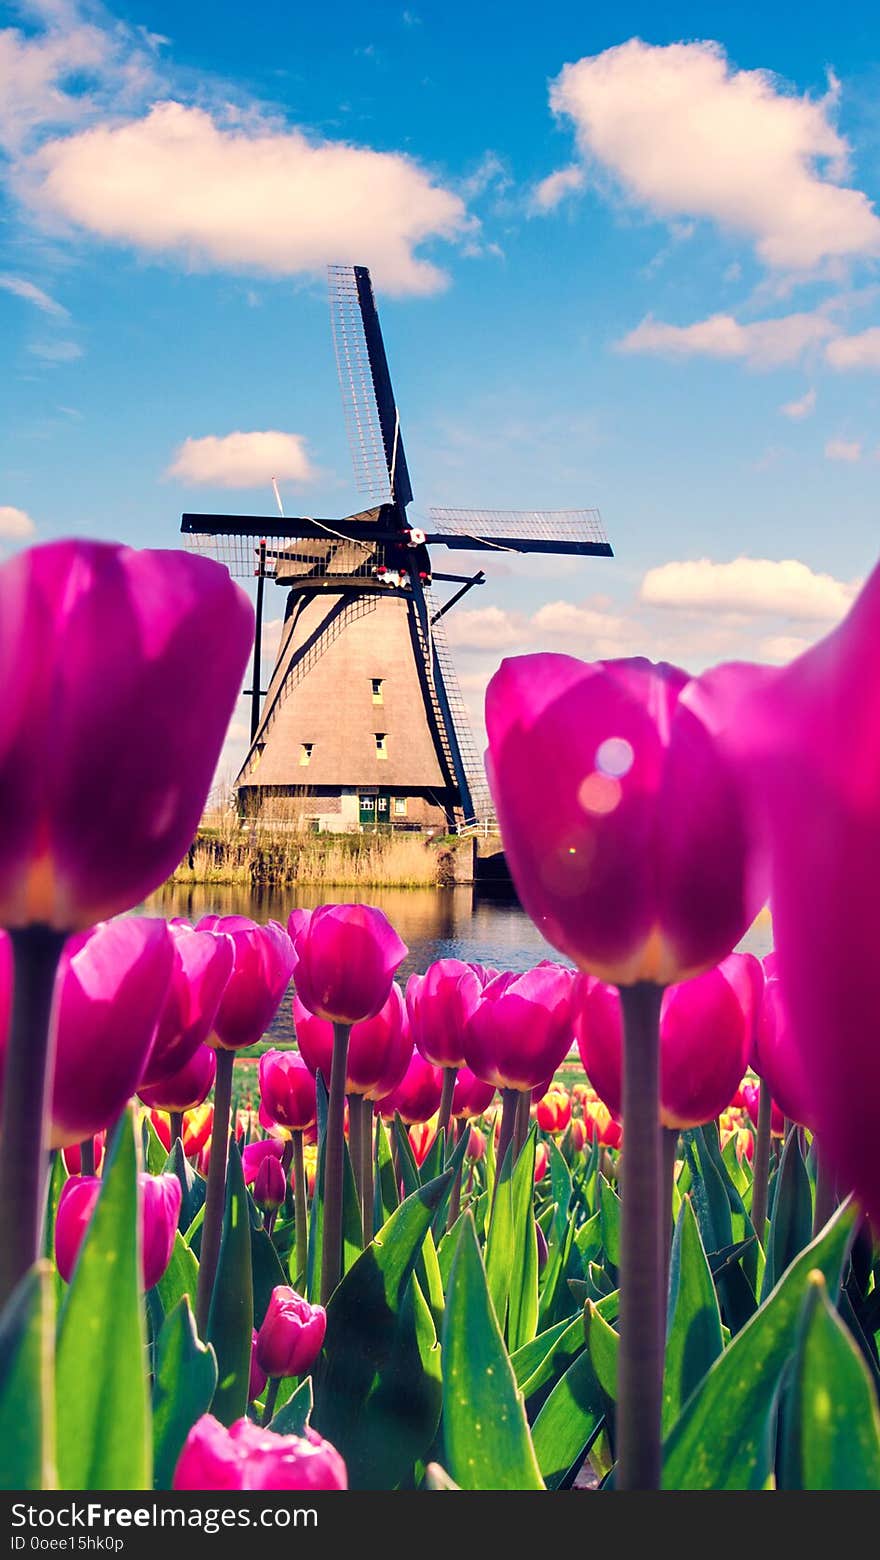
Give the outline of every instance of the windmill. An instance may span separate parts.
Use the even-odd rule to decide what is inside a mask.
[[[181,527],[191,548],[220,558],[237,577],[257,577],[257,621],[251,699],[251,744],[235,784],[242,807],[252,812],[278,810],[277,799],[306,798],[317,827],[343,829],[380,825],[455,828],[488,815],[492,806],[445,635],[444,616],[486,575],[432,572],[430,549],[491,553],[613,556],[596,509],[509,512],[432,508],[424,529],[412,526],[406,512],[414,497],[369,271],[362,266],[329,267],[333,337],[357,484],[370,507],[337,520],[186,513]],[[264,586],[267,579],[288,591],[280,643],[267,690],[261,690],[261,644]],[[433,594],[437,583],[458,587],[441,605]]]

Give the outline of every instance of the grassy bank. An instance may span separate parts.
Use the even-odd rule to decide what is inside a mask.
[[[472,881],[472,845],[470,839],[431,839],[415,833],[340,835],[261,831],[252,837],[240,832],[234,835],[217,830],[202,829],[170,881],[177,885],[201,884],[286,887],[297,883],[323,887],[418,887],[451,886]]]

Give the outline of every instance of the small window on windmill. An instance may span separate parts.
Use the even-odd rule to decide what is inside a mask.
[[[371,680],[372,698],[373,705],[381,705],[384,703],[383,690],[384,679],[373,677]]]
[[[311,761],[314,746],[314,742],[306,742],[301,744],[300,760],[299,761],[301,766],[307,766]]]
[[[376,753],[378,758],[387,759],[388,755],[386,738],[386,734],[384,733],[375,733]]]
[[[394,817],[406,817],[407,813],[407,797],[395,797],[393,804]]]

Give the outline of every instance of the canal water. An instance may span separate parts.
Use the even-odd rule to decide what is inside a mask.
[[[517,904],[478,895],[470,885],[447,889],[342,889],[308,888],[254,891],[240,886],[197,885],[193,886],[167,886],[149,899],[148,912],[196,921],[206,913],[246,915],[261,922],[273,917],[285,924],[290,911],[297,907],[313,908],[320,903],[342,903],[360,899],[383,910],[410,950],[398,974],[403,983],[412,971],[421,972],[434,960],[451,956],[501,969],[522,971],[546,957],[564,962]],[[769,951],[772,940],[769,918],[762,915],[739,946],[762,956]],[[294,1039],[289,1001],[285,1001],[269,1033],[276,1042]]]

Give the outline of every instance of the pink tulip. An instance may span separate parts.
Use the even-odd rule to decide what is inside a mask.
[[[484,983],[473,968],[456,958],[440,959],[429,966],[424,975],[412,974],[406,986],[406,1002],[413,1042],[425,1059],[435,1066],[457,1068],[465,1066],[464,1035],[466,1023],[480,999]]]
[[[550,942],[582,968],[617,986],[646,980],[665,986],[713,967],[731,951],[766,898],[748,808],[734,766],[683,697],[690,684],[686,672],[641,660],[586,663],[565,655],[543,654],[505,660],[488,687],[486,705],[489,745],[487,770],[510,868],[523,906]]]
[[[219,1005],[233,968],[235,951],[232,939],[224,935],[195,930],[179,922],[171,922],[170,929],[173,940],[174,960],[170,984],[155,1040],[141,1081],[147,1089],[180,1072],[206,1041],[212,1029]]]
[[[742,1087],[741,1091],[746,1109],[753,1124],[757,1127],[759,1117],[760,1095],[760,1089],[758,1085],[745,1083]],[[775,1101],[771,1100],[771,1135],[780,1138],[784,1137],[785,1125],[785,1117],[783,1112]]]
[[[732,955],[715,969],[689,981],[670,986],[664,993],[660,1016],[661,1088],[660,1120],[665,1127],[683,1129],[710,1121],[730,1105],[747,1064],[751,1045],[753,985],[742,955]],[[576,1036],[583,1066],[592,1085],[613,1116],[622,1116],[622,1056],[623,1036],[619,997],[615,989],[581,974],[576,980]]]
[[[346,1094],[362,1094],[372,1099],[381,1098],[401,1081],[412,1054],[412,1043],[403,996],[396,983],[392,983],[387,999],[377,1014],[352,1026],[349,1037],[345,1090]],[[294,992],[292,1003],[295,1031],[302,1059],[313,1075],[320,1069],[325,1085],[329,1084],[333,1043],[333,1027],[330,1021],[313,1015]]]
[[[284,1204],[287,1188],[287,1177],[280,1159],[268,1154],[263,1159],[258,1168],[253,1185],[253,1197],[258,1208],[265,1212],[274,1212]]]
[[[273,920],[262,926],[246,917],[210,915],[202,918],[196,930],[225,934],[233,941],[234,963],[214,1018],[211,1044],[229,1050],[241,1049],[260,1040],[277,1013],[289,984],[294,962],[293,948],[285,929]]]
[[[248,1396],[250,1403],[261,1397],[267,1385],[268,1377],[261,1369],[256,1356],[257,1330],[252,1328],[252,1344]]]
[[[50,1145],[57,1148],[80,1142],[113,1122],[136,1090],[156,1032],[168,987],[173,961],[172,940],[164,920],[141,917],[121,917],[67,940],[56,979],[56,1050],[51,1104]]]
[[[573,1039],[571,997],[573,974],[560,966],[545,963],[523,974],[502,973],[487,985],[467,1024],[465,1038],[466,1061],[476,1076],[498,1087],[527,1091],[551,1076],[564,1058]]]
[[[262,1429],[243,1417],[228,1429],[208,1413],[195,1422],[186,1440],[174,1474],[173,1485],[174,1490],[298,1490],[347,1489],[347,1474],[344,1462],[337,1450],[308,1428],[303,1437],[280,1435],[268,1429]]]
[[[289,1286],[277,1286],[273,1290],[265,1316],[257,1335],[256,1354],[260,1369],[270,1377],[301,1376],[311,1369],[321,1351],[326,1330],[327,1319],[324,1307],[311,1304]]]
[[[261,1166],[267,1157],[274,1158],[280,1165],[284,1152],[284,1142],[278,1139],[270,1137],[246,1145],[242,1154],[243,1177],[246,1185],[254,1185]]]
[[[138,1089],[138,1094],[143,1103],[152,1108],[175,1112],[184,1112],[201,1105],[213,1087],[216,1073],[216,1054],[213,1048],[207,1045],[201,1045],[186,1063],[175,1072],[159,1077],[153,1085],[147,1086],[142,1083]]]
[[[181,1183],[173,1173],[156,1176],[138,1174],[142,1253],[142,1276],[144,1290],[151,1289],[165,1273],[171,1258],[182,1199]],[[97,1176],[71,1176],[64,1184],[56,1211],[55,1242],[56,1265],[62,1278],[70,1283],[81,1246],[96,1206],[102,1183]]]
[[[756,1038],[752,1056],[752,1068],[768,1086],[772,1097],[785,1117],[813,1129],[812,1091],[809,1085],[804,1059],[798,1049],[783,999],[780,980],[775,977],[767,980],[761,1005]]]
[[[98,542],[67,540],[22,551],[0,566],[0,682],[5,690],[0,725],[0,815],[7,821],[0,843],[0,922],[9,927],[40,923],[65,931],[87,927],[138,903],[174,871],[195,833],[239,690],[253,635],[253,611],[247,598],[218,563],[178,551],[140,551]]]
[[[473,1162],[478,1162],[484,1158],[486,1150],[486,1140],[483,1134],[474,1127],[470,1127],[466,1157]]]
[[[269,1050],[261,1056],[259,1064],[259,1085],[261,1101],[261,1122],[264,1118],[274,1125],[279,1125],[291,1130],[303,1131],[312,1126],[316,1119],[316,1092],[315,1079],[301,1056],[293,1052]]]
[[[313,1015],[348,1025],[376,1016],[387,1001],[394,975],[408,950],[382,912],[372,907],[357,905],[324,905],[313,911],[295,910],[287,922],[295,951],[294,984],[300,1001]]]
[[[379,1101],[377,1109],[384,1118],[391,1120],[397,1112],[405,1124],[410,1125],[427,1121],[438,1111],[442,1089],[442,1071],[425,1061],[419,1053],[414,1051],[404,1077],[394,1090]]]
[[[465,1066],[458,1069],[452,1104],[452,1118],[463,1120],[478,1117],[488,1110],[495,1096],[495,1084],[485,1083],[474,1074],[470,1068]]]

